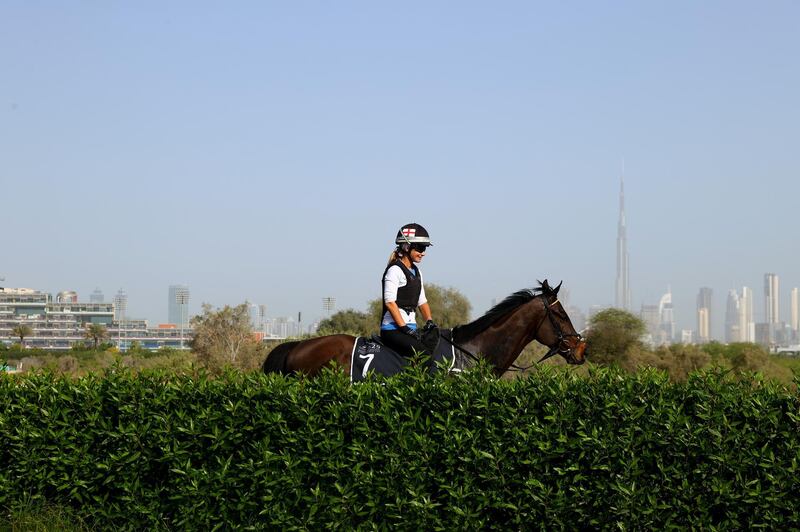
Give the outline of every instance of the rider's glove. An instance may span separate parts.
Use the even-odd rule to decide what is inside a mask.
[[[413,329],[407,325],[403,325],[400,329],[402,332],[418,340],[420,339],[419,333],[414,329]]]
[[[427,320],[423,328],[423,332],[427,332],[434,329],[436,329],[439,327],[433,322],[434,321],[430,319],[428,320]]]

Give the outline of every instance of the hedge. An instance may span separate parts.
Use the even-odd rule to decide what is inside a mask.
[[[658,371],[630,375],[612,370],[593,371],[588,377],[547,368],[519,380],[498,380],[479,370],[458,377],[430,376],[414,369],[392,378],[353,385],[333,371],[313,380],[231,372],[221,377],[120,372],[74,380],[52,375],[0,376],[0,510],[7,512],[28,500],[63,505],[99,528],[130,529],[436,529],[625,528],[782,528],[799,523],[800,403],[796,392],[756,379],[734,380],[721,373],[694,374],[686,383],[672,383]]]

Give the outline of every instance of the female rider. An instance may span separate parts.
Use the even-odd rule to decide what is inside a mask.
[[[426,340],[431,336],[427,333],[437,328],[432,320],[431,311],[426,298],[421,274],[417,266],[422,260],[428,247],[432,245],[427,231],[419,224],[412,223],[402,226],[397,234],[395,242],[397,246],[391,255],[382,279],[383,305],[383,314],[380,333],[382,341],[403,356],[410,357],[416,352],[430,352],[437,342],[423,342],[423,335]],[[419,308],[423,318],[426,322],[421,334],[416,328],[415,309]],[[434,339],[438,342],[438,333]]]

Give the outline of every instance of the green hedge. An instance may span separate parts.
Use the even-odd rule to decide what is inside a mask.
[[[123,372],[73,380],[48,375],[0,378],[0,508],[7,512],[27,500],[66,506],[100,528],[204,529],[246,527],[277,529],[337,529],[570,528],[779,528],[800,524],[800,403],[795,392],[756,380],[736,381],[719,374],[696,375],[680,385],[653,371],[631,376],[607,369],[582,377],[556,370],[544,370],[524,380],[497,380],[478,370],[457,378],[431,377],[410,371],[391,379],[351,386],[342,376],[331,372],[316,380],[234,373],[218,378]]]

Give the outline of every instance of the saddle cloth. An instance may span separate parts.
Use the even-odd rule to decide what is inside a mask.
[[[408,364],[409,360],[383,344],[378,334],[370,337],[357,337],[351,356],[351,382],[359,382],[364,380],[369,373],[373,372],[380,375],[389,376],[399,373]],[[432,358],[430,372],[434,372],[438,367],[450,372],[461,372],[467,363],[461,351],[456,351],[452,344],[448,341],[451,337],[452,329],[440,329],[441,336]]]

